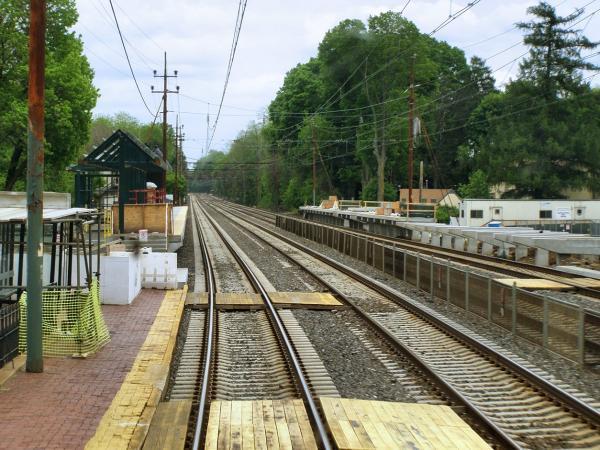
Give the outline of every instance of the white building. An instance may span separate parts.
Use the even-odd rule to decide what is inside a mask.
[[[463,199],[459,205],[459,216],[458,221],[460,225],[475,227],[484,226],[493,221],[498,221],[504,226],[519,226],[543,224],[563,224],[600,221],[600,200],[575,201],[571,200],[524,200],[502,199]]]

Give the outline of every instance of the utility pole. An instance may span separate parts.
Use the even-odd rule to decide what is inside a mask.
[[[209,143],[209,138],[210,118],[209,119],[210,112],[210,105],[207,105],[206,125],[206,142],[205,146],[207,156],[208,155],[209,151],[209,147],[208,149]]]
[[[412,62],[410,74],[409,91],[409,112],[408,119],[409,123],[408,138],[408,205],[407,206],[410,210],[410,203],[412,203],[412,194],[413,172],[413,158],[414,136],[414,106],[415,102],[414,93],[414,75],[416,54],[412,54]]]
[[[173,191],[173,201],[174,205],[178,205],[179,195],[178,183],[179,173],[179,151],[178,147],[179,143],[179,127],[178,120],[179,122],[179,117],[177,114],[176,118],[175,137],[175,181]]]
[[[182,164],[182,147],[185,135],[182,131],[185,125],[178,125],[178,117],[177,115],[175,142],[176,159],[175,162],[175,178],[174,197],[174,201],[178,206],[181,202],[179,187],[179,177],[183,175]]]
[[[28,96],[28,136],[27,159],[27,319],[27,347],[26,368],[28,372],[43,372],[42,309],[43,219],[44,143],[45,125],[44,121],[45,75],[45,50],[46,4],[45,0],[30,0],[29,55]]]
[[[314,120],[311,120],[311,132],[313,152],[312,155],[312,176],[313,188],[312,192],[313,202],[313,206],[316,206],[316,165],[317,145],[315,132],[314,125]]]
[[[177,78],[178,74],[178,70],[175,70],[173,75],[167,75],[167,55],[165,51],[164,56],[164,68],[163,75],[158,75],[156,70],[152,71],[155,78],[163,78],[163,90],[155,90],[153,85],[151,88],[151,93],[159,93],[163,95],[162,99],[163,109],[163,129],[162,144],[163,158],[166,164],[168,162],[167,137],[167,115],[168,111],[167,104],[167,98],[169,93],[179,93],[179,86],[176,86],[176,90],[172,91],[168,89],[168,78]],[[166,193],[166,170],[163,176],[163,187]]]

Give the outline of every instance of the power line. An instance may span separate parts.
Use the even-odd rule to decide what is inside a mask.
[[[131,63],[125,44],[123,36],[121,32],[117,17],[111,0],[109,1],[115,22],[126,58],[129,67],[135,84],[140,97],[144,105],[151,116],[154,116],[153,112],[152,112],[143,96],[132,67]]]
[[[219,106],[213,127],[211,136],[207,148],[207,152],[212,142],[215,134],[219,119],[228,84],[234,60],[242,25],[247,2],[247,0],[240,0],[238,7],[238,11],[234,31],[227,70],[223,89]]]
[[[134,26],[151,42],[160,50],[164,52],[164,49],[151,37],[139,26],[137,24],[127,13],[118,3],[117,6]]]

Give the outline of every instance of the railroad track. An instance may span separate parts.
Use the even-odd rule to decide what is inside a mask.
[[[286,237],[280,233],[250,220],[250,215],[236,216],[221,203],[213,207],[229,220],[243,227],[256,238],[272,246],[289,260],[308,272],[350,306],[381,336],[401,354],[408,358],[440,389],[453,405],[460,408],[486,437],[504,448],[600,448],[600,415],[596,405],[589,404],[592,400],[528,368],[524,362],[513,356],[503,354],[489,342],[476,339],[463,328],[406,296],[364,275]],[[351,295],[351,285],[358,285],[358,289],[371,290],[370,298]],[[328,274],[321,268],[325,265],[329,267]]]
[[[526,263],[490,256],[475,254],[453,249],[448,249],[400,238],[393,238],[366,232],[359,230],[319,223],[320,226],[337,229],[356,236],[367,237],[373,241],[393,245],[399,248],[426,255],[467,265],[517,278],[539,278],[557,282],[571,286],[580,294],[593,298],[600,299],[600,290],[588,287],[578,282],[578,279],[586,278],[578,275],[559,271],[550,267],[541,267]],[[220,200],[221,202],[242,210],[249,215],[267,223],[272,224],[277,215],[273,213],[270,214],[256,209]],[[299,218],[295,220],[303,220],[309,223],[314,222]]]
[[[333,393],[314,359],[316,353],[302,341],[302,334],[297,329],[289,333],[283,322],[291,323],[275,309],[267,291],[250,267],[236,251],[230,239],[206,213],[193,196],[191,202],[199,234],[208,298],[207,311],[191,311],[186,339],[172,385],[171,398],[190,398],[190,392],[195,401],[195,410],[191,417],[193,434],[189,436],[189,446],[194,449],[203,448],[211,400],[231,400],[299,398],[303,401],[317,441],[322,448],[328,449],[332,447],[314,398],[314,391]],[[209,247],[216,248],[214,240],[217,236],[233,257],[241,270],[247,278],[247,282],[263,299],[266,309],[259,311],[218,311],[216,307],[217,284],[213,262],[215,255],[209,252]],[[314,379],[319,379],[315,386],[310,385],[302,364],[310,365]],[[206,235],[210,226],[213,232],[211,245],[207,243]],[[222,260],[221,271],[232,272]],[[304,345],[295,346],[292,337]],[[298,347],[305,350],[303,355],[298,354]]]

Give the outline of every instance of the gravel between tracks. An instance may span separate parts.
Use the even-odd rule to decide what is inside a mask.
[[[303,310],[293,310],[294,315],[306,333],[323,362],[342,397],[391,401],[413,402],[415,401],[397,380],[369,350],[365,348],[361,340],[350,331],[348,327],[364,328],[364,323],[351,311],[325,311]],[[374,337],[371,341],[379,342],[380,338]]]

